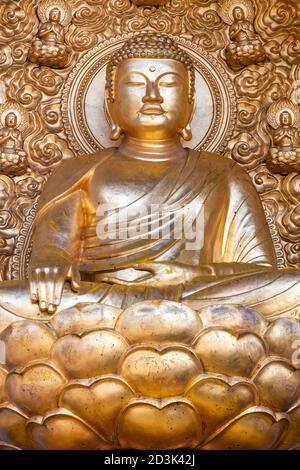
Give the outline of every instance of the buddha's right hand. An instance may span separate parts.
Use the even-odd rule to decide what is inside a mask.
[[[69,265],[58,265],[51,266],[42,266],[32,265],[30,269],[29,279],[30,289],[30,295],[32,302],[38,303],[41,311],[47,311],[51,314],[54,313],[61,302],[64,285],[66,281],[70,281],[71,287],[77,293],[80,289],[80,274],[77,266]]]

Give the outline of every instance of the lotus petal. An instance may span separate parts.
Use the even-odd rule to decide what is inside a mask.
[[[75,335],[68,335],[61,338],[54,344],[52,351],[52,358],[70,378],[87,378],[99,375],[113,373],[117,371],[118,365],[121,357],[128,350],[128,344],[122,336],[111,330],[100,330],[87,333],[81,336]]]
[[[120,378],[111,376],[107,376],[91,381],[80,381],[80,383],[71,383],[62,391],[60,399],[60,406],[68,409],[88,423],[97,430],[104,440],[113,443],[115,439],[116,420],[121,410],[134,396],[134,392],[125,381]]]
[[[150,400],[148,401],[144,400],[129,404],[121,414],[119,420],[118,437],[121,448],[147,449],[161,449],[194,448],[199,443],[202,433],[202,425],[200,417],[190,403],[181,400],[174,402]]]
[[[132,343],[158,343],[160,344],[174,342],[185,343],[190,344],[201,328],[201,322],[197,313],[188,307],[178,303],[169,301],[149,301],[136,304],[126,309],[121,315],[116,325],[116,330],[126,337]]]
[[[11,445],[3,441],[0,441],[0,451],[5,450],[23,450],[18,447]]]
[[[203,364],[206,371],[218,373],[231,376],[236,376],[249,377],[259,361],[266,356],[264,342],[257,335],[250,333],[240,333],[231,331],[227,331],[223,329],[209,329],[200,334],[194,345],[195,352]]]
[[[138,392],[145,396],[160,398],[179,395],[183,393],[187,383],[198,375],[203,370],[200,362],[191,350],[186,347],[166,347],[161,349],[155,348],[137,348],[129,352],[122,363],[120,370],[120,375],[124,377],[134,388]]]
[[[107,449],[108,447],[106,443],[102,441],[95,431],[74,415],[66,410],[58,409],[48,414],[43,418],[41,417],[30,420],[27,425],[28,432],[32,439],[36,444],[39,449],[52,450],[95,450],[101,448]]]
[[[266,408],[262,407],[255,407],[247,410],[240,416],[235,419],[207,443],[201,447],[206,450],[270,450],[274,448],[288,426],[288,418],[282,415],[277,416]]]
[[[267,364],[263,365],[254,378],[254,382],[259,391],[261,399],[261,404],[267,406],[276,411],[287,411],[300,397],[300,370],[295,370],[295,368],[286,361],[274,360],[271,359]]]
[[[223,424],[230,421],[241,413],[246,409],[252,406],[259,404],[259,399],[258,394],[253,384],[225,377],[217,376],[212,376],[208,377],[203,375],[194,382],[186,391],[185,395],[195,406],[199,412],[204,423],[205,437],[210,434]]]
[[[9,444],[13,446],[19,447],[25,450],[32,448],[32,443],[26,431],[26,424],[27,416],[15,407],[12,405],[5,404],[0,406],[0,439]]]
[[[279,443],[278,449],[284,450],[293,449],[300,445],[300,402],[295,407],[290,410],[288,414],[290,423],[289,424],[288,432],[284,435],[284,439]]]
[[[54,336],[47,326],[40,322],[34,321],[26,320],[13,323],[0,335],[0,338],[5,341],[6,349],[6,362],[10,367],[22,366],[33,360],[47,359],[49,356],[50,350],[56,338]]]
[[[59,394],[65,382],[65,380],[61,373],[57,371],[54,367],[49,364],[35,363],[26,367],[19,371],[12,372],[8,374],[6,382],[6,392],[10,400],[16,404],[27,413],[41,415],[57,407],[58,399]]]
[[[288,359],[296,368],[300,368],[300,321],[293,318],[280,318],[270,325],[264,337],[269,348],[270,354],[282,357]]]
[[[212,305],[200,309],[200,317],[203,324],[204,328],[215,327],[221,327],[233,330],[245,330],[262,336],[267,327],[268,323],[266,322],[261,314],[250,308],[246,307],[231,305]]]
[[[113,328],[122,310],[104,304],[96,303],[92,304],[88,303],[86,304],[78,304],[75,306],[61,311],[55,314],[51,319],[51,323],[59,337],[69,334],[80,333],[80,332],[104,328]]]

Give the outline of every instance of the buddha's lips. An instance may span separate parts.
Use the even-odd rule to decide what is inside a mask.
[[[140,113],[146,115],[161,115],[165,113],[164,109],[159,105],[152,105],[146,104],[141,108]]]

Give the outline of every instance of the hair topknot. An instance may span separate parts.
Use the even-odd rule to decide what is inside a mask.
[[[106,87],[108,91],[108,100],[112,103],[115,99],[115,79],[117,67],[123,60],[133,58],[162,58],[173,59],[181,62],[187,67],[189,76],[189,103],[193,101],[195,85],[195,73],[193,63],[189,55],[175,43],[172,38],[165,34],[153,32],[148,32],[146,33],[140,33],[127,40],[123,46],[114,53],[107,67],[106,74]]]

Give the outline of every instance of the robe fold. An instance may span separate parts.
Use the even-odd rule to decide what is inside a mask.
[[[238,304],[254,308],[267,317],[283,315],[300,315],[300,274],[298,270],[278,270],[274,247],[259,196],[247,174],[234,161],[206,152],[187,151],[185,157],[166,165],[116,157],[116,149],[108,149],[92,156],[65,161],[49,179],[43,191],[34,225],[32,263],[38,261],[39,265],[55,266],[58,258],[78,265],[83,280],[81,294],[75,294],[66,286],[58,311],[80,302],[100,302],[122,308],[139,301],[153,299],[166,299],[180,301],[196,309],[213,304]],[[177,263],[185,269],[199,269],[199,273],[191,281],[161,288],[139,285],[141,271],[135,269],[136,265],[147,261]],[[40,312],[37,305],[30,302],[27,281],[13,281],[0,284],[0,303],[9,312],[29,318],[49,318]],[[137,280],[130,285],[121,285],[117,282],[101,281],[103,273],[119,279]],[[186,221],[189,230],[179,232],[178,227]],[[108,210],[100,214],[98,208],[104,204],[108,205]],[[133,190],[138,175],[141,180],[137,191]],[[98,224],[107,228],[104,239]],[[210,274],[202,274],[204,265]],[[119,217],[117,224],[112,223]]]

